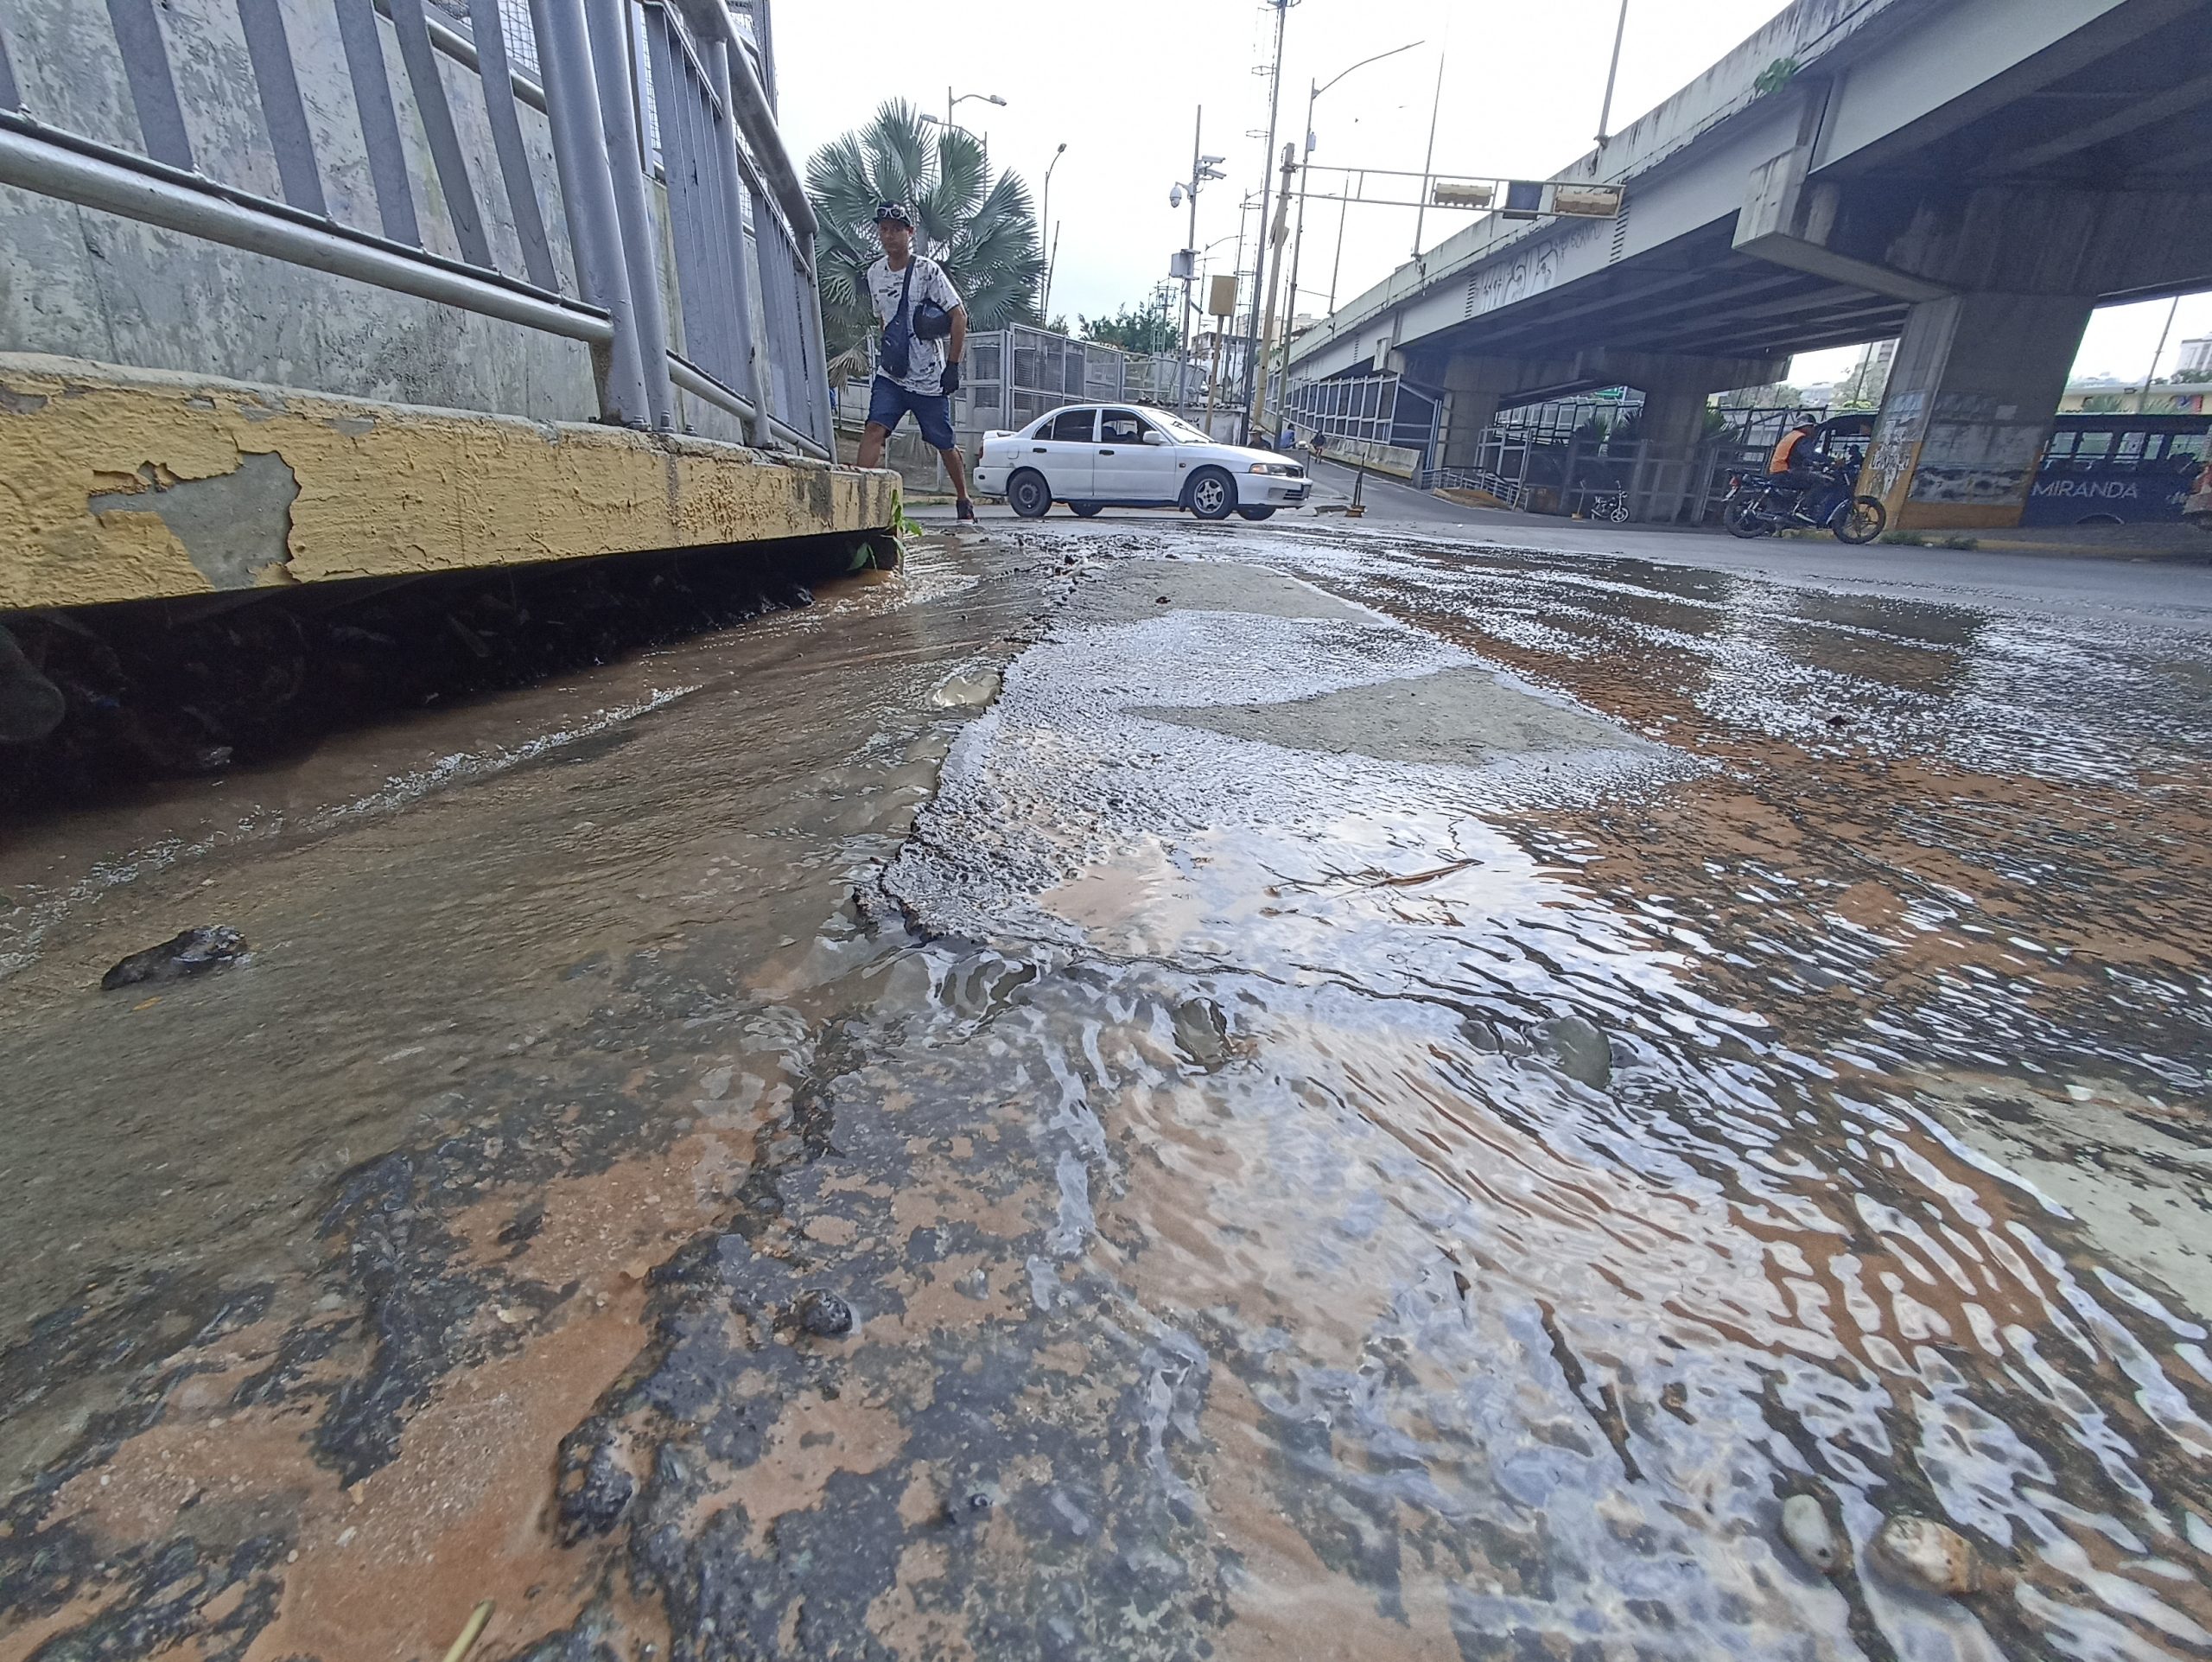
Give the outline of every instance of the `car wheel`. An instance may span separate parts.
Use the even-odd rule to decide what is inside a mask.
[[[1248,521],[1258,522],[1269,519],[1276,510],[1274,506],[1239,506],[1236,511],[1239,516]]]
[[[1217,468],[1206,468],[1194,475],[1188,488],[1186,500],[1191,511],[1201,519],[1218,521],[1229,518],[1238,508],[1235,481],[1224,471]]]
[[[1072,512],[1078,516],[1087,519],[1096,516],[1102,510],[1103,505],[1096,502],[1072,502],[1069,505]]]
[[[1014,474],[1007,484],[1007,501],[1018,516],[1027,519],[1040,519],[1049,512],[1052,499],[1049,486],[1042,475],[1033,469],[1025,468]]]

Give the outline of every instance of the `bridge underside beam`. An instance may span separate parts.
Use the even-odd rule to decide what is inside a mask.
[[[896,521],[898,478],[705,440],[348,398],[33,354],[0,354],[0,611],[179,597],[367,577],[408,577],[467,569],[881,530]]]

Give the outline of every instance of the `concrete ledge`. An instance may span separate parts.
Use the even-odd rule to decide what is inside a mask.
[[[38,355],[0,353],[0,610],[98,604],[365,577],[397,576],[644,551],[734,544],[887,528],[897,519],[898,476],[764,453],[723,443],[351,398]]]

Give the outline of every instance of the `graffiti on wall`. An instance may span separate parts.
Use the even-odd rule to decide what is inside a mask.
[[[1887,501],[1899,481],[1910,476],[1926,421],[1926,395],[1918,392],[1893,392],[1887,398],[1868,454],[1863,489]]]
[[[1571,255],[1611,233],[1593,222],[1560,233],[1480,271],[1468,279],[1464,315],[1469,319],[1509,305],[1552,288],[1567,276]]]
[[[1910,494],[1911,501],[1995,505],[2023,501],[2033,478],[2047,436],[2047,423],[2019,421],[2018,406],[1974,394],[1948,394],[1938,399],[1936,417],[1927,423]]]

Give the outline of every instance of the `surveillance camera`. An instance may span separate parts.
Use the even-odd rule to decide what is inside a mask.
[[[1172,207],[1179,207],[1184,199],[1184,193],[1179,183],[1171,188],[1170,204]]]

